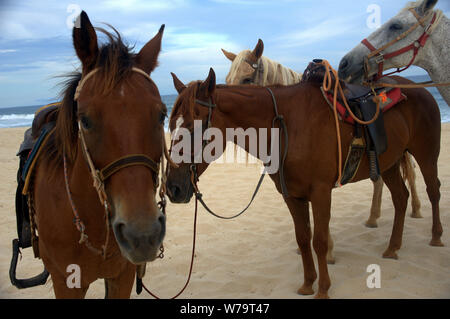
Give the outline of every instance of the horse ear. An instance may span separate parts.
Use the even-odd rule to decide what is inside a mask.
[[[207,96],[211,96],[213,93],[215,89],[216,85],[216,78],[214,70],[211,67],[209,73],[209,74],[206,80],[200,84],[200,91],[205,93]]]
[[[178,78],[175,74],[171,72],[171,73],[173,80],[174,86],[178,93],[180,94],[186,87]]]
[[[144,46],[136,56],[136,60],[137,66],[149,74],[155,69],[158,64],[158,56],[161,50],[161,43],[164,29],[165,25],[163,24],[160,28],[157,34],[148,42]]]
[[[96,62],[98,55],[98,49],[97,36],[95,31],[85,11],[82,11],[76,20],[74,26],[72,34],[73,38],[73,42],[76,53],[82,63],[84,73],[87,72],[93,68]]]
[[[426,15],[428,12],[428,11],[432,10],[438,1],[439,0],[423,0],[422,4],[419,5],[416,9],[417,13],[422,16]]]
[[[224,54],[229,60],[233,62],[235,60],[236,56],[236,54],[229,52],[223,49],[221,49]]]
[[[264,45],[262,40],[260,39],[259,39],[257,44],[252,53],[257,59],[261,58],[262,55],[264,50]]]

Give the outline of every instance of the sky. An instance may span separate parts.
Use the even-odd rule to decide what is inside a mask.
[[[264,55],[298,72],[302,72],[313,58],[327,58],[336,69],[341,58],[374,30],[369,27],[367,20],[371,13],[366,10],[373,4],[380,6],[381,24],[388,20],[404,7],[407,1],[401,0],[251,0],[99,0],[45,0],[0,0],[0,107],[40,105],[55,101],[58,97],[62,74],[79,69],[79,62],[72,45],[71,26],[78,9],[85,10],[94,26],[105,27],[104,22],[114,26],[121,34],[127,44],[134,45],[136,53],[156,34],[162,23],[166,25],[162,42],[162,50],[159,57],[159,66],[151,75],[162,95],[175,94],[170,72],[174,72],[185,83],[206,78],[210,67],[214,67],[218,83],[224,83],[231,62],[225,58],[220,48],[236,53],[246,49],[253,49],[260,37],[265,43]],[[439,0],[437,7],[450,16],[450,0]],[[422,69],[412,68],[406,75],[426,74]]]

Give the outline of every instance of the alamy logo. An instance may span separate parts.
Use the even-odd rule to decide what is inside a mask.
[[[202,132],[202,120],[195,120],[193,133],[185,127],[179,127],[173,132],[171,137],[173,144],[171,150],[171,159],[176,163],[202,163],[203,161],[209,164],[219,159],[219,157],[224,151],[224,147],[227,141],[236,141],[236,144],[242,149],[247,149],[249,153],[259,158],[265,166],[264,171],[268,174],[273,174],[277,172],[279,168],[280,157],[279,138],[279,128],[270,128],[270,142],[269,144],[268,128],[249,128],[245,130],[242,128],[226,128],[225,137],[220,129],[213,127],[209,128]],[[234,152],[229,152],[227,147],[226,160],[227,163],[239,163],[243,160],[242,156],[234,157]],[[270,146],[270,154],[268,149]],[[245,143],[248,139],[248,144]],[[221,159],[223,163],[223,157]]]
[[[67,278],[66,280],[66,284],[68,288],[72,289],[73,288],[81,288],[81,270],[79,265],[75,264],[69,264],[66,269],[66,273],[70,273]]]
[[[380,27],[381,25],[381,7],[376,4],[372,4],[367,7],[366,12],[370,15],[367,17],[366,24],[369,29],[376,29]]]
[[[366,272],[371,273],[367,278],[366,283],[368,288],[372,289],[375,288],[381,288],[381,269],[379,265],[375,264],[372,264],[367,266]]]

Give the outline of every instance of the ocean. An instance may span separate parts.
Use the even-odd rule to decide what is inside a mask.
[[[34,116],[36,110],[44,105],[34,105],[32,106],[11,107],[5,108],[0,108],[0,128],[19,127],[24,127],[31,126]],[[432,94],[438,103],[441,113],[441,118],[442,122],[450,122],[450,108],[440,94],[436,88],[427,88]],[[163,95],[162,98],[168,109],[169,114],[178,95]],[[422,75],[420,76],[407,77],[415,82],[430,81],[428,75]],[[166,119],[166,131],[168,124]]]

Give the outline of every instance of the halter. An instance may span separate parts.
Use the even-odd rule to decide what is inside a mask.
[[[97,192],[100,202],[104,208],[105,212],[106,236],[105,242],[101,250],[94,247],[88,242],[88,237],[85,233],[85,227],[79,216],[70,191],[67,171],[66,156],[63,157],[64,165],[65,186],[74,215],[74,223],[81,234],[79,244],[83,243],[94,253],[102,255],[105,260],[106,252],[109,236],[109,226],[110,207],[105,189],[105,183],[109,178],[122,169],[133,166],[142,166],[146,167],[152,171],[154,178],[154,185],[156,190],[159,184],[158,177],[160,165],[146,155],[142,154],[133,154],[122,157],[110,163],[100,170],[95,167],[87,146],[82,126],[80,121],[78,121],[78,130],[82,148],[83,154],[87,164],[93,180],[93,185]],[[77,101],[83,87],[87,80],[100,70],[97,68],[88,73],[78,84],[74,97],[74,101]],[[160,193],[161,201],[157,204],[165,215],[165,208],[166,204],[165,197],[165,190],[161,186]],[[136,72],[142,75],[150,81],[152,80],[147,73],[133,66],[132,71]],[[163,144],[162,156],[159,160],[161,163],[166,152],[164,134],[162,134]],[[159,258],[163,257],[163,246],[161,245]],[[161,168],[163,171],[163,164]]]
[[[251,68],[255,70],[254,71],[252,75],[252,79],[251,83],[256,83],[256,79],[259,74],[263,74],[264,72],[264,65],[261,58],[255,63],[254,63],[248,60],[249,59],[244,59],[244,63],[245,62],[250,65]]]
[[[372,52],[364,58],[364,63],[365,79],[368,80],[368,76],[370,72],[370,60],[374,59],[378,67],[378,72],[374,79],[376,81],[383,77],[397,73],[399,73],[409,68],[414,62],[418,54],[420,48],[424,47],[433,30],[436,26],[436,22],[439,18],[436,12],[431,11],[425,17],[420,17],[413,7],[408,10],[417,18],[418,22],[409,29],[393,40],[377,50],[367,39],[362,40],[362,43]],[[403,68],[397,68],[397,70],[387,74],[383,75],[384,67],[384,61],[410,51],[413,50],[413,57],[407,66]],[[424,33],[415,41],[411,44],[391,53],[381,54],[384,50],[403,39],[414,30],[420,26],[424,27]],[[433,17],[427,27],[424,22],[429,18],[432,13]]]

